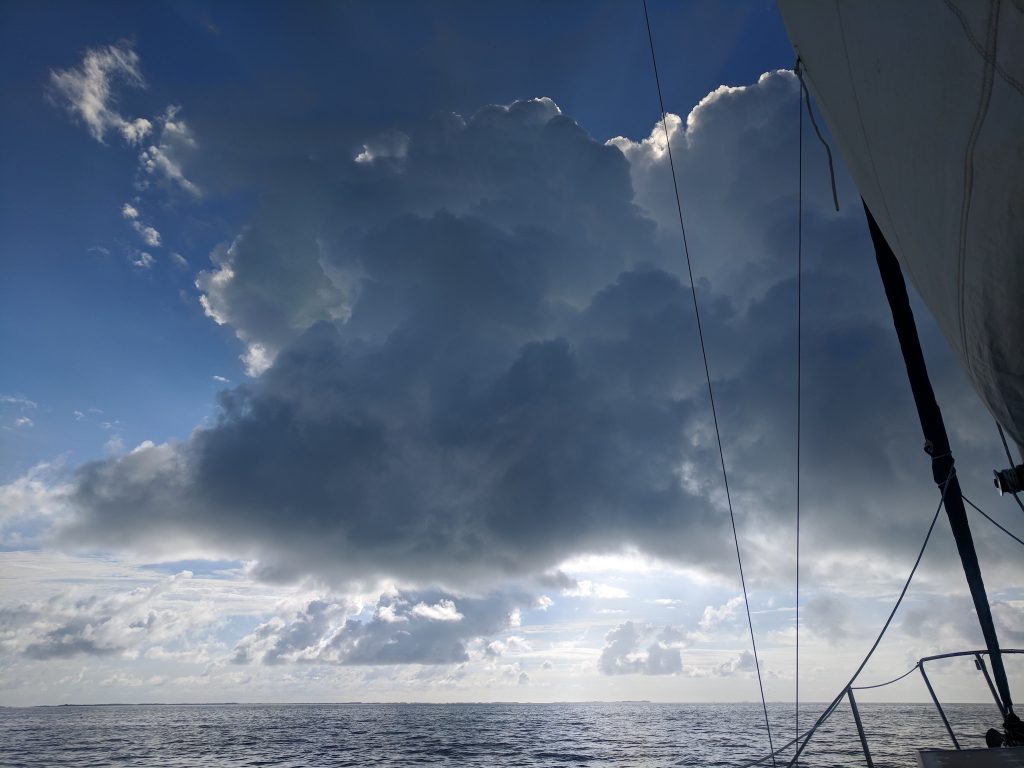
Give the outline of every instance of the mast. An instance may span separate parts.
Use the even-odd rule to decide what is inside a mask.
[[[925,441],[925,451],[931,456],[933,477],[943,494],[944,504],[992,664],[993,675],[1003,710],[1009,716],[1013,714],[1012,700],[988,599],[954,466],[954,462],[942,414],[932,389],[900,264],[882,233],[866,203],[865,209],[880,274],[891,311]]]

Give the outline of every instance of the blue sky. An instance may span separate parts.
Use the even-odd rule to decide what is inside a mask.
[[[321,123],[353,142],[362,134],[441,111],[471,113],[481,106],[549,93],[596,138],[645,135],[657,111],[645,31],[634,7],[617,2],[584,6],[519,3],[506,8],[476,4],[357,3],[291,8],[269,4],[23,3],[5,8],[3,89],[11,118],[2,126],[4,175],[20,183],[3,185],[1,247],[5,257],[3,346],[12,361],[0,376],[3,392],[32,393],[44,406],[32,416],[36,431],[3,443],[3,478],[8,480],[38,462],[68,451],[75,462],[101,456],[107,439],[98,424],[117,422],[125,443],[184,436],[209,413],[214,374],[237,381],[241,374],[231,333],[208,322],[199,309],[190,275],[162,258],[146,274],[123,268],[124,252],[137,244],[119,212],[134,178],[136,158],[109,138],[105,147],[60,114],[44,93],[51,69],[71,66],[86,48],[129,39],[142,54],[147,89],[122,89],[117,96],[125,114],[152,114],[168,104],[182,104],[193,126],[208,122],[229,133],[256,123],[282,131],[292,118]],[[745,83],[766,70],[790,65],[791,50],[773,5],[765,2],[733,5],[652,3],[668,104],[691,105],[720,83]],[[170,231],[164,251],[181,252],[195,269],[205,266],[208,252],[247,217],[256,193],[235,177],[194,205],[186,200],[162,200],[146,212],[159,231]],[[77,421],[72,412],[103,411]]]
[[[11,622],[0,636],[1,703],[220,700],[395,700],[569,699],[752,700],[756,694],[667,167],[641,5],[619,2],[482,4],[24,3],[2,9],[0,78],[8,119],[0,126],[1,172],[0,479],[1,609]],[[796,147],[798,100],[791,48],[773,3],[650,3],[725,441],[770,699],[792,696]],[[806,146],[805,315],[806,697],[824,699],[845,679],[902,581],[936,504],[855,190],[839,162],[840,213],[835,214],[818,145]],[[977,642],[947,531],[933,545],[904,616],[871,672],[886,678],[924,653]],[[921,309],[923,337],[971,495],[988,501],[989,470],[1001,461],[994,431],[937,331]],[[1002,629],[1011,642],[1023,636],[1018,555],[984,527],[977,534]],[[971,674],[951,667],[943,678],[956,698],[984,698]]]

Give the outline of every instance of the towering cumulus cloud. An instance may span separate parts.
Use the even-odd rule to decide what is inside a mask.
[[[454,587],[543,572],[575,553],[616,551],[627,545],[698,567],[734,568],[713,432],[660,126],[647,141],[597,142],[547,98],[485,108],[467,120],[450,114],[366,141],[340,161],[281,175],[251,225],[214,254],[214,267],[197,279],[207,314],[239,335],[254,379],[221,395],[218,420],[180,444],[152,445],[79,469],[71,499],[78,512],[63,534],[70,541],[154,552],[215,551],[258,561],[261,575],[285,580],[311,574],[337,582],[385,576]],[[700,293],[741,520],[760,525],[761,541],[769,549],[773,520],[791,510],[794,196],[796,88],[790,73],[774,73],[748,88],[719,89],[672,129],[694,250],[699,253]],[[809,397],[808,442],[826,457],[810,488],[823,504],[842,505],[830,483],[859,472],[892,479],[894,472],[884,452],[865,452],[857,464],[826,458],[837,432],[846,446],[869,445],[896,429],[898,397],[875,403],[900,373],[894,347],[874,319],[866,273],[842,255],[863,247],[859,215],[848,214],[830,227],[830,263],[809,268],[807,279],[822,300],[814,329],[807,331]],[[656,645],[648,658],[651,673],[678,668],[679,656]],[[838,530],[891,514],[886,509],[860,509],[861,523],[836,514]],[[808,230],[818,228],[829,209],[811,199]],[[886,536],[896,543],[904,529],[890,518]],[[351,628],[351,636],[378,630],[376,624]]]

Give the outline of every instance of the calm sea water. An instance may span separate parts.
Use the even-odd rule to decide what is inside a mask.
[[[115,706],[0,709],[0,766],[400,766],[427,765],[474,766],[738,766],[767,752],[760,705],[698,705],[635,703],[594,704],[324,705],[227,705]],[[949,741],[933,708],[925,705],[860,705],[876,766],[913,766],[915,747],[946,747]],[[865,765],[849,708],[843,706],[819,732],[800,764],[809,768]],[[999,720],[994,705],[949,705],[947,711],[963,746],[983,746],[983,732]],[[770,711],[777,742],[792,738],[792,708],[775,704]]]

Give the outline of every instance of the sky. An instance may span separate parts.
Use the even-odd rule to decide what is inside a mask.
[[[300,701],[755,701],[758,690],[642,9],[638,3],[92,3],[6,3],[0,11],[0,86],[8,119],[0,124],[0,258],[0,705],[125,702]],[[790,45],[773,3],[650,3],[653,32],[766,694],[770,701],[792,701],[795,675],[796,275],[799,94]],[[857,193],[838,157],[839,213],[833,210],[823,149],[809,140],[804,148],[801,700],[829,701],[855,669],[900,590],[938,503]],[[941,518],[906,601],[862,681],[890,679],[924,655],[983,646],[945,519]],[[914,306],[966,495],[1018,533],[1020,511],[991,493],[991,469],[1005,465],[995,428],[920,302]],[[980,518],[971,519],[1003,645],[1024,644],[1020,546]],[[944,701],[987,701],[988,691],[970,663],[948,662],[932,674]],[[923,702],[928,694],[914,678],[864,699]]]

